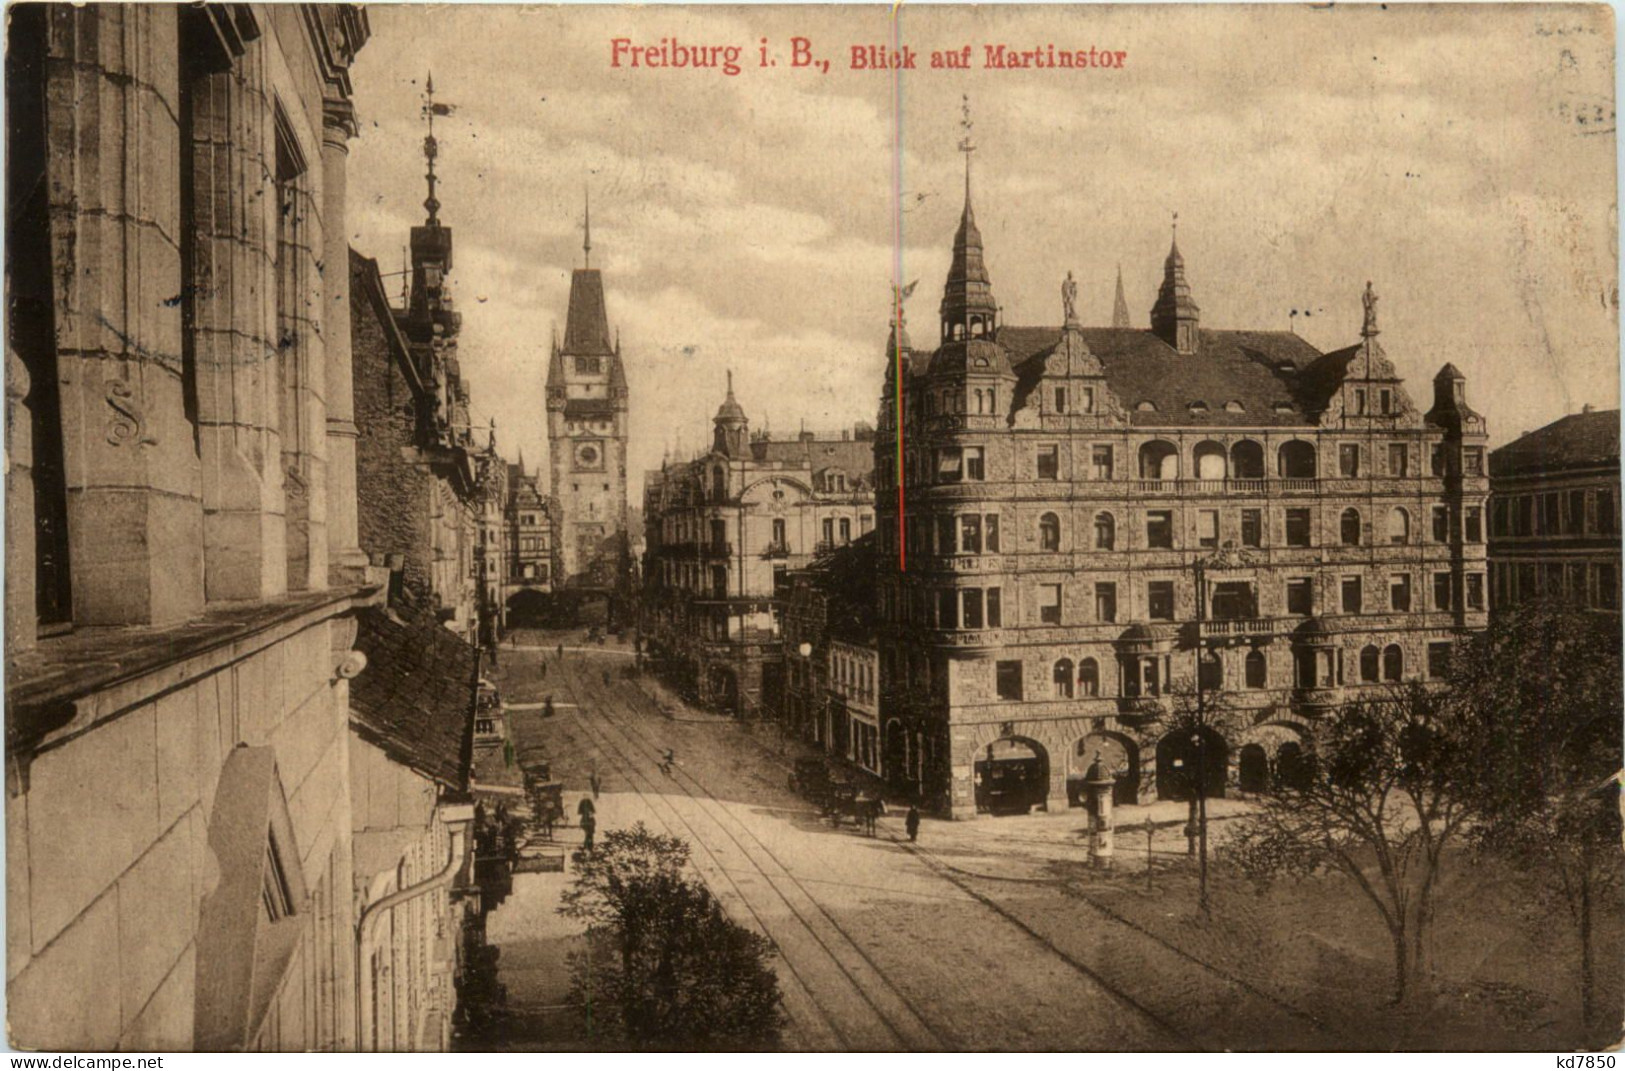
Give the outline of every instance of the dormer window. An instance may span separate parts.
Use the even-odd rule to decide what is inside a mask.
[[[1291,403],[1283,401],[1279,401],[1273,404],[1273,410],[1278,414],[1289,414],[1293,412],[1293,407]]]
[[[1297,369],[1295,365],[1289,361],[1280,361],[1277,366],[1277,371],[1283,375],[1292,375],[1296,373]]]
[[[1244,412],[1246,407],[1238,400],[1231,400],[1226,402],[1224,408],[1226,412],[1237,413]]]
[[[575,369],[578,374],[591,374],[595,375],[600,373],[601,363],[599,357],[577,356],[575,360]]]
[[[1206,414],[1210,411],[1206,402],[1201,400],[1197,400],[1189,403],[1188,408],[1192,414]]]
[[[1147,412],[1156,412],[1157,410],[1155,403],[1149,400],[1143,400],[1136,404],[1136,411]]]

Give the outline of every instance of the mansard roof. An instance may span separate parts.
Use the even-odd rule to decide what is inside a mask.
[[[828,468],[836,468],[854,477],[867,480],[874,467],[874,442],[870,440],[762,440],[752,443],[754,460],[804,464],[815,472]]]
[[[1304,424],[1308,414],[1324,409],[1327,393],[1316,377],[1303,375],[1326,356],[1292,332],[1201,329],[1200,352],[1184,356],[1149,329],[1086,327],[1079,330],[1090,351],[1100,360],[1107,384],[1137,426]],[[1059,343],[1061,327],[1001,327],[994,338],[1007,352],[1018,377],[1017,399],[1028,393],[1044,373],[1044,360]],[[1192,412],[1191,402],[1205,402],[1205,411]],[[1230,402],[1240,402],[1241,412],[1226,410]],[[1288,403],[1292,409],[1278,413],[1277,404]]]
[[[1618,465],[1620,454],[1620,409],[1611,409],[1572,414],[1525,435],[1491,452],[1489,470],[1492,477],[1605,465]]]
[[[562,353],[570,355],[588,355],[611,356],[614,352],[607,319],[601,274],[598,269],[583,268],[573,270]]]

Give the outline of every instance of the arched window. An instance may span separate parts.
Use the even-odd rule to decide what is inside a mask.
[[[980,389],[974,390],[975,404],[975,410],[977,414],[984,414],[984,392]]]
[[[1286,478],[1316,478],[1316,456],[1314,446],[1310,443],[1299,439],[1283,443],[1278,452],[1279,476]]]
[[[1395,507],[1389,512],[1387,524],[1389,542],[1393,544],[1404,544],[1409,542],[1409,535],[1410,523],[1407,511],[1399,507]]]
[[[1267,677],[1267,668],[1266,657],[1262,651],[1255,649],[1248,653],[1245,660],[1245,684],[1248,689],[1260,689],[1266,687]]]
[[[1155,479],[1170,480],[1177,479],[1179,475],[1178,449],[1171,443],[1164,440],[1154,440],[1143,444],[1139,450],[1139,474],[1141,479]]]
[[[1092,658],[1084,658],[1078,664],[1078,686],[1079,694],[1084,697],[1094,697],[1099,695],[1099,673],[1097,661]]]
[[[1342,512],[1340,529],[1341,533],[1341,542],[1345,545],[1360,545],[1361,523],[1359,512],[1352,507]]]
[[[1041,516],[1039,523],[1039,539],[1040,549],[1046,551],[1058,551],[1060,547],[1060,521],[1055,513],[1046,513]]]
[[[717,499],[722,499],[726,497],[726,475],[724,469],[720,466],[713,468],[713,497]]]
[[[1204,657],[1204,653],[1199,647],[1197,656],[1199,677],[1203,688],[1216,691],[1222,689],[1224,673],[1222,661],[1216,652],[1210,657]]]
[[[1362,649],[1360,656],[1360,680],[1364,683],[1376,683],[1379,679],[1379,664],[1380,654],[1377,646],[1368,646]]]
[[[1196,474],[1196,478],[1204,480],[1223,480],[1227,474],[1226,455],[1225,448],[1219,443],[1212,441],[1204,441],[1195,447],[1193,455]]]
[[[1383,676],[1386,681],[1396,682],[1401,680],[1403,675],[1403,651],[1397,644],[1391,644],[1384,649],[1383,656]]]
[[[1114,548],[1115,538],[1115,522],[1111,513],[1098,513],[1094,521],[1095,533],[1095,548],[1105,550],[1110,550]]]
[[[1261,479],[1265,476],[1263,447],[1254,440],[1240,440],[1231,447],[1230,466],[1230,476],[1237,479]]]
[[[1054,664],[1053,673],[1053,679],[1054,693],[1057,698],[1073,698],[1072,663],[1067,659],[1061,659]]]

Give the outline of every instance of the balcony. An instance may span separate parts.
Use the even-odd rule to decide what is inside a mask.
[[[701,558],[731,558],[733,549],[731,543],[724,541],[714,541],[700,545]]]
[[[786,542],[782,541],[775,541],[769,543],[763,552],[762,557],[769,559],[789,558],[791,552]]]
[[[1167,699],[1157,696],[1138,696],[1136,697],[1121,697],[1117,700],[1118,716],[1122,719],[1136,721],[1150,721],[1163,716],[1169,710]]]
[[[1267,636],[1274,635],[1275,625],[1271,619],[1255,618],[1237,618],[1235,619],[1207,620],[1200,622],[1200,635],[1203,639],[1214,638],[1234,638]]]

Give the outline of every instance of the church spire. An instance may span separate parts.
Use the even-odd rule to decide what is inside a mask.
[[[1173,219],[1173,237],[1164,268],[1164,278],[1151,313],[1152,330],[1180,354],[1194,354],[1198,347],[1199,308],[1192,298],[1184,273],[1184,262],[1177,245],[1177,211]]]
[[[732,372],[730,368],[727,372],[727,391],[726,396],[714,419],[715,428],[713,450],[731,457],[743,456],[747,439],[748,422],[745,412],[734,396]]]
[[[971,155],[975,150],[971,132],[973,127],[967,96],[963,98],[961,125],[964,133],[958,147],[966,156],[966,195],[959,228],[955,237],[953,255],[941,305],[942,341],[989,336],[993,333],[998,309],[983,260],[982,240],[974,219],[970,182]]]
[[[584,256],[584,267],[590,269],[591,238],[590,225],[590,189],[584,188],[584,240],[583,244]]]
[[[1125,296],[1120,262],[1117,268],[1116,286],[1112,322],[1113,328],[1131,328],[1130,316]]]

